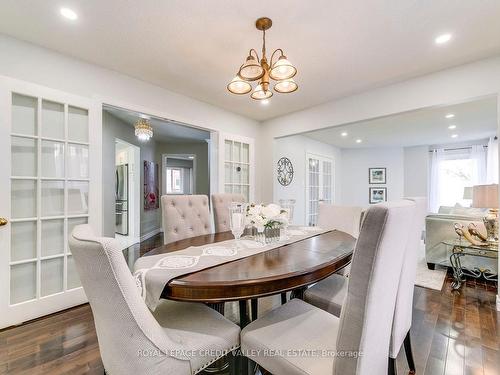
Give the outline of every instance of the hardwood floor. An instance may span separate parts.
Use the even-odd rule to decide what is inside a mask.
[[[412,335],[413,350],[418,374],[435,375],[449,375],[453,374],[470,375],[495,375],[500,373],[500,313],[495,308],[496,288],[494,284],[471,280],[467,282],[459,293],[450,291],[451,275],[447,276],[442,292],[415,287]],[[29,322],[21,326],[0,331],[0,374],[103,374],[103,366],[100,358],[92,314],[89,305],[84,305]],[[161,238],[157,236],[133,247],[128,251],[143,253],[161,244]],[[402,350],[397,361],[399,374],[408,374],[408,367]]]

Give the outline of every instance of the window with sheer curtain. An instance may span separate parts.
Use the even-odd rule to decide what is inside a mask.
[[[451,149],[436,149],[431,151],[430,196],[429,198],[430,212],[438,212],[440,206],[454,206],[458,204],[466,207],[471,205],[471,197],[466,195],[467,187],[487,183],[487,148],[482,145],[472,145],[474,146]]]

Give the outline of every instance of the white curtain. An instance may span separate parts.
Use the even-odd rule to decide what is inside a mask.
[[[440,185],[439,181],[440,177],[439,170],[439,165],[444,159],[444,149],[436,149],[432,150],[430,167],[431,167],[429,185],[429,211],[432,212],[437,213],[439,209],[440,203]]]
[[[487,176],[486,175],[486,153],[485,149],[483,145],[472,145],[470,155],[471,160],[473,160],[474,164],[472,179],[473,185],[481,185],[486,183]]]
[[[490,137],[489,139],[487,153],[487,159],[486,166],[487,170],[486,175],[486,184],[498,184],[499,180],[499,158],[498,141],[497,137]]]

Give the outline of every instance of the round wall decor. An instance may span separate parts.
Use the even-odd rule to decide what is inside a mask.
[[[283,157],[281,158],[280,158],[277,164],[277,178],[279,183],[284,186],[287,186],[292,182],[294,173],[292,162],[287,157]]]

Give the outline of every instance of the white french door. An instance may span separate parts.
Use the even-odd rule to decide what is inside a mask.
[[[91,185],[89,170],[89,113],[91,106],[90,100],[32,84],[0,77],[0,158],[2,162],[0,169],[0,217],[5,218],[6,224],[0,227],[0,328],[16,324],[85,302],[86,298],[80,282],[68,244],[68,238],[73,226],[89,222],[89,190],[96,188]]]
[[[307,154],[306,159],[306,224],[312,226],[317,225],[319,204],[320,202],[329,203],[333,203],[333,159],[313,154]]]
[[[254,173],[255,169],[254,154],[254,140],[250,138],[226,134],[220,134],[219,141],[219,191],[227,193],[234,193],[243,194],[247,202],[251,202],[254,198]]]

